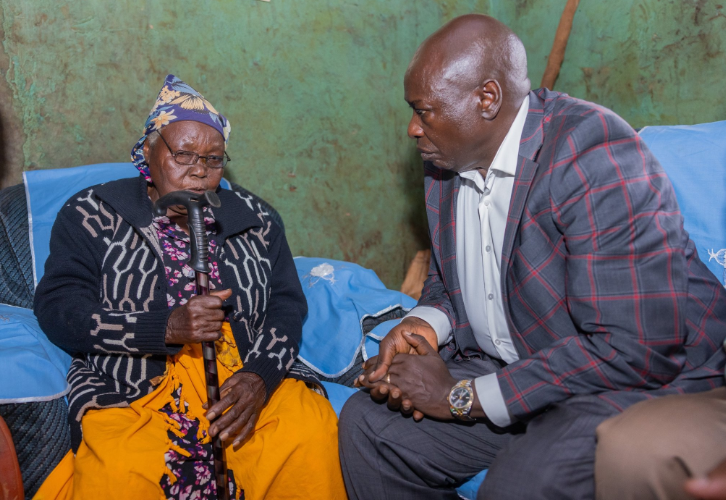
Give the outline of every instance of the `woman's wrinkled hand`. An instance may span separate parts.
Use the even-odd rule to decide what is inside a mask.
[[[218,340],[221,336],[221,330],[225,315],[222,309],[223,301],[230,297],[232,293],[231,289],[212,291],[209,295],[192,297],[186,304],[174,310],[170,315],[167,321],[167,327],[165,337],[165,343],[169,345],[177,344],[188,344]]]
[[[260,411],[264,405],[266,396],[266,387],[264,381],[259,375],[249,372],[238,372],[227,379],[220,389],[221,399],[208,410],[206,415],[212,424],[208,433],[213,437],[218,434],[223,442],[234,438],[233,446],[236,450],[252,433]]]

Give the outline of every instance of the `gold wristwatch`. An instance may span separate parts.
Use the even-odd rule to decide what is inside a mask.
[[[476,421],[469,416],[473,405],[474,395],[471,383],[471,380],[461,380],[450,391],[448,399],[450,406],[450,410],[453,416],[457,419],[465,421]]]

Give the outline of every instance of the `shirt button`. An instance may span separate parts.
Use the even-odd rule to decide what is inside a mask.
[[[484,204],[487,208],[490,204],[490,203],[487,199],[485,202],[484,200]]]
[[[488,296],[488,299],[491,300],[492,300],[494,296],[492,296],[494,295],[490,293]]]
[[[501,341],[498,339],[497,338],[494,342],[497,346],[501,344]]]
[[[491,246],[487,245],[485,248],[486,252],[492,251],[491,250]]]

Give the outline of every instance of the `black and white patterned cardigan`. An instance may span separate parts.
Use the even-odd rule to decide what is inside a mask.
[[[140,176],[94,186],[73,196],[61,210],[53,227],[45,273],[36,290],[34,308],[41,327],[50,340],[74,356],[68,377],[71,390],[68,397],[74,451],[81,442],[81,418],[88,409],[122,407],[150,393],[163,379],[168,355],[176,354],[182,346],[170,346],[164,342],[167,319],[171,311],[167,304],[167,282],[159,242],[152,224],[152,205],[146,190],[146,181]],[[260,375],[265,382],[268,397],[289,372],[298,354],[307,306],[284,233],[259,204],[237,192],[218,190],[222,206],[214,209],[217,223],[221,283],[234,291],[225,303],[234,336],[246,371]]]

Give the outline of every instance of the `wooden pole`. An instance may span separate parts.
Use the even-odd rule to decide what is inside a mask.
[[[430,264],[431,250],[422,250],[417,252],[410,265],[401,288],[401,292],[417,300],[420,298],[425,280],[427,279]]]
[[[547,64],[540,86],[552,90],[560,71],[572,26],[574,16],[576,12],[580,0],[567,0],[567,3],[562,14],[555,36],[552,49],[549,55]]]

